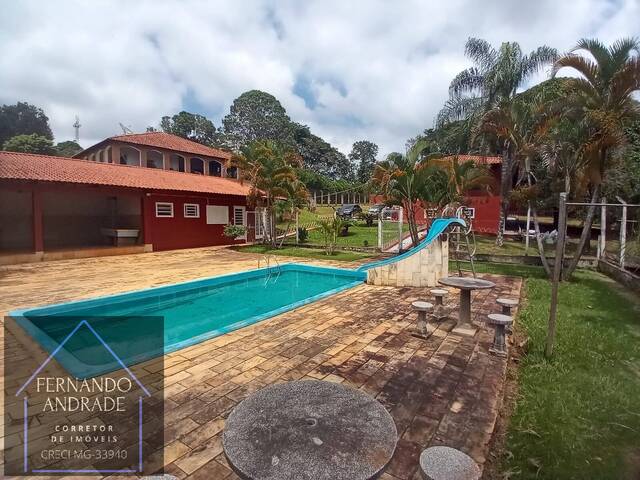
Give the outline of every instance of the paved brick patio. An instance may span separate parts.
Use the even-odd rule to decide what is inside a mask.
[[[506,360],[487,354],[493,333],[483,327],[472,337],[452,333],[453,320],[444,321],[428,340],[420,339],[411,334],[416,318],[410,307],[411,301],[425,297],[424,289],[362,286],[166,356],[164,364],[165,388],[165,445],[155,455],[158,466],[165,463],[165,471],[180,478],[199,479],[235,479],[222,453],[221,438],[225,418],[236,404],[252,392],[268,384],[305,378],[345,383],[373,395],[389,410],[397,425],[399,440],[395,456],[381,479],[417,479],[417,460],[421,450],[430,445],[450,445],[466,452],[483,464],[501,401]],[[201,249],[192,251],[80,260],[10,267],[0,270],[0,312],[23,306],[56,302],[129,290],[256,267],[258,256],[225,250]],[[497,296],[520,297],[521,279],[484,275],[498,284],[494,290],[474,293],[472,308],[476,322],[499,309],[494,303]],[[150,378],[159,374],[153,361],[143,366]]]

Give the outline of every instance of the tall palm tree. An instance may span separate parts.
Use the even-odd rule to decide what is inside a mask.
[[[297,177],[296,171],[301,165],[301,158],[295,153],[270,140],[253,142],[243,149],[241,153],[232,156],[232,165],[240,167],[243,178],[251,184],[249,199],[252,203],[259,199],[263,199],[269,220],[268,233],[272,246],[276,247],[276,212],[274,206],[277,201],[286,200],[298,202],[303,188]]]
[[[510,157],[521,173],[519,182],[524,182],[531,191],[535,181],[532,169],[532,163],[539,158],[540,142],[546,133],[557,120],[554,104],[547,103],[546,92],[541,91],[539,96],[531,99],[518,98],[490,110],[484,114],[476,130],[475,135],[489,134],[501,140]],[[551,271],[544,250],[544,246],[541,237],[536,205],[534,199],[528,198],[528,205],[532,213],[538,249],[541,261],[546,272],[550,277]],[[507,187],[502,183],[502,191]],[[507,191],[511,192],[511,184]],[[510,185],[513,180],[509,179]]]
[[[428,170],[427,161],[423,154],[428,145],[426,140],[421,139],[414,143],[405,155],[398,153],[392,153],[384,161],[377,164],[372,177],[372,184],[378,187],[386,198],[403,206],[406,216],[413,245],[417,245],[419,240],[416,219],[416,205],[420,198],[421,190],[427,182]]]
[[[573,49],[555,62],[552,73],[553,77],[562,69],[569,68],[578,73],[579,77],[567,79],[567,84],[571,93],[565,100],[567,115],[580,115],[587,131],[588,138],[582,149],[585,173],[590,180],[591,194],[591,204],[595,203],[599,198],[603,179],[611,163],[614,153],[626,142],[625,123],[639,114],[640,109],[631,96],[640,90],[640,44],[636,38],[622,38],[608,47],[594,39],[581,39]],[[569,278],[577,266],[591,232],[595,211],[595,204],[588,208],[576,253],[564,273],[564,278]]]
[[[451,121],[462,119],[470,119],[469,125],[477,125],[485,112],[510,102],[515,96],[519,88],[523,86],[532,75],[539,71],[546,65],[556,61],[558,51],[545,45],[525,56],[517,42],[504,42],[497,50],[484,40],[470,37],[465,46],[465,54],[473,61],[474,66],[460,72],[452,81],[449,88],[450,97],[438,116],[437,122],[440,126]],[[501,182],[501,206],[496,245],[502,245],[504,240],[504,225],[509,204],[509,198],[516,162],[511,154],[512,150],[502,142],[498,147],[502,151]]]

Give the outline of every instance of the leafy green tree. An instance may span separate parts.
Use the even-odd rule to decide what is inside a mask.
[[[11,138],[4,142],[3,150],[17,152],[38,154],[51,155],[56,153],[51,139],[34,133],[30,135],[18,135]]]
[[[294,133],[293,137],[297,150],[302,158],[304,167],[328,178],[332,180],[353,180],[353,171],[352,166],[347,157],[321,138],[311,133],[307,126],[293,123]]]
[[[599,199],[603,182],[618,153],[627,143],[625,126],[638,117],[638,104],[633,98],[634,93],[640,91],[640,44],[636,38],[623,38],[607,47],[596,39],[581,39],[571,52],[558,59],[554,64],[553,75],[565,68],[570,68],[580,76],[566,80],[571,93],[564,98],[565,115],[569,118],[583,122],[587,133],[587,140],[583,146],[584,170],[590,184],[592,204]],[[575,255],[563,273],[565,278],[569,278],[577,266],[590,235],[596,208],[591,205],[587,210],[583,228]]]
[[[33,134],[53,140],[53,135],[49,125],[49,120],[42,109],[25,102],[19,102],[14,105],[2,105],[0,108],[0,145],[2,145],[11,138],[20,135],[28,135]]]
[[[545,46],[540,47],[526,56],[517,42],[504,42],[497,50],[484,40],[470,37],[465,46],[465,53],[473,61],[474,66],[460,72],[452,81],[449,88],[450,97],[438,116],[438,124],[442,125],[450,121],[466,119],[469,126],[473,127],[479,123],[484,113],[499,106],[507,108],[505,104],[514,99],[518,89],[534,74],[546,65],[556,60],[557,54],[555,49]],[[509,204],[508,193],[502,191],[513,177],[516,163],[507,145],[503,143],[498,145],[503,153],[501,168],[501,208],[496,245],[502,245],[504,237],[504,224]]]
[[[250,201],[263,201],[270,221],[268,227],[269,238],[272,246],[276,247],[276,202],[291,200],[297,202],[304,193],[304,186],[297,177],[297,171],[301,163],[299,155],[293,150],[270,140],[254,141],[242,149],[242,153],[232,156],[232,164],[240,167],[244,179],[251,184]]]
[[[252,142],[270,140],[288,147],[294,147],[292,123],[284,108],[274,96],[258,90],[252,90],[242,94],[234,100],[230,108],[230,113],[222,119],[226,144],[235,151],[239,151]]]
[[[55,145],[55,149],[56,155],[64,157],[71,157],[76,154],[83,150],[79,144],[74,141],[63,141],[65,142],[60,142]]]
[[[337,240],[343,230],[351,224],[340,217],[336,215],[331,219],[319,219],[318,222],[319,227],[322,234],[326,255],[333,255],[337,246]]]
[[[418,245],[418,232],[416,218],[416,204],[424,196],[425,188],[429,183],[429,178],[432,172],[424,155],[424,151],[428,148],[427,142],[421,138],[405,155],[395,152],[389,154],[386,159],[376,165],[372,178],[372,184],[378,187],[388,201],[402,205],[405,212],[413,245]]]
[[[365,140],[357,141],[353,144],[351,153],[349,154],[348,159],[353,167],[357,166],[356,180],[363,184],[367,183],[371,178],[377,160],[376,159],[378,152],[378,147],[375,143]]]
[[[218,145],[219,141],[218,133],[212,121],[202,115],[182,111],[172,116],[166,116],[162,117],[160,124],[162,131],[182,137],[205,145],[212,146]],[[147,131],[150,131],[148,127]]]

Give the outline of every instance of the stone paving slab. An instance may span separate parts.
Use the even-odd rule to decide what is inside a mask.
[[[374,396],[389,412],[395,421],[399,437],[397,450],[382,480],[418,480],[418,455],[427,446],[446,445],[465,451],[482,466],[501,402],[507,360],[489,355],[493,332],[483,324],[487,314],[501,310],[494,300],[499,297],[519,298],[522,280],[491,275],[481,275],[497,284],[496,289],[473,292],[472,314],[478,330],[474,336],[452,333],[455,319],[443,320],[427,340],[413,336],[417,315],[411,310],[411,301],[429,299],[428,289],[360,286],[287,313],[165,356],[164,372],[159,371],[159,362],[146,362],[142,373],[149,380],[165,374],[165,441],[149,439],[149,448],[156,448],[154,464],[181,479],[236,479],[222,453],[221,440],[225,419],[236,405],[250,394],[267,385],[299,379],[319,379],[346,384]],[[102,295],[257,267],[258,256],[225,250],[198,249],[189,251],[78,260],[7,267],[0,270],[0,311],[4,316],[10,309]],[[16,340],[16,354],[21,354]]]

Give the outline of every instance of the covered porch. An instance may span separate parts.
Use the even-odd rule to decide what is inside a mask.
[[[142,195],[138,192],[118,189],[76,186],[44,186],[40,184],[24,185],[4,185],[0,192],[0,264],[4,264],[132,253],[140,253],[146,250],[143,240]]]

